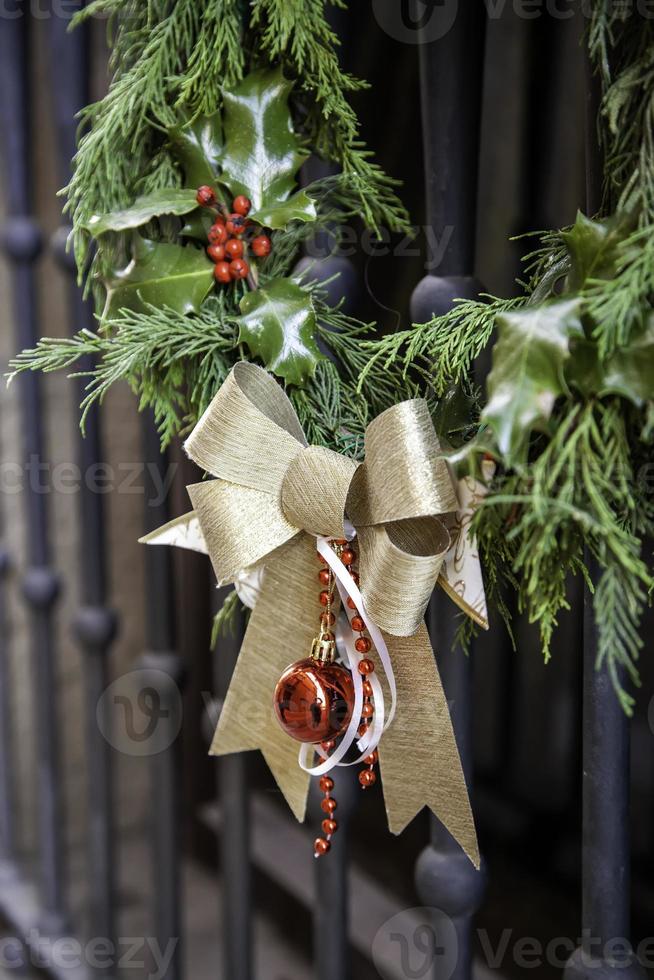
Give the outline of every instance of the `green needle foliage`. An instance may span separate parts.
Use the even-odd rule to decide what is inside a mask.
[[[615,4],[594,3],[588,39],[591,58],[601,81],[602,95],[598,131],[605,158],[604,214],[613,213],[612,219],[592,221],[579,215],[573,227],[544,235],[538,250],[526,257],[526,279],[521,296],[507,300],[490,297],[458,303],[450,313],[368,345],[371,359],[365,371],[401,363],[407,376],[416,376],[438,398],[468,378],[475,358],[495,337],[492,368],[477,435],[455,458],[479,475],[481,458],[491,456],[497,466],[485,501],[474,519],[487,589],[503,613],[502,595],[507,586],[516,590],[519,608],[539,626],[545,658],[549,658],[560,611],[568,609],[568,575],[582,573],[592,593],[599,636],[598,667],[605,663],[625,711],[631,712],[634,698],[625,688],[625,678],[638,685],[637,661],[642,644],[638,631],[642,613],[654,587],[651,556],[644,554],[646,538],[654,533],[654,496],[651,489],[654,371],[654,26]]]
[[[338,40],[326,23],[324,0],[255,0],[250,4],[230,0],[94,0],[73,20],[75,25],[99,13],[108,19],[112,48],[111,67],[113,79],[106,97],[81,111],[81,137],[70,184],[66,190],[73,227],[73,240],[80,276],[87,270],[91,239],[86,227],[90,216],[109,212],[128,205],[139,193],[181,185],[181,175],[165,133],[181,119],[212,113],[221,108],[223,88],[232,86],[257,65],[280,64],[288,78],[297,80],[295,100],[296,122],[317,154],[335,163],[342,172],[353,207],[376,230],[382,225],[397,230],[408,229],[408,217],[395,192],[395,182],[370,160],[370,155],[358,138],[358,122],[346,96],[366,85],[340,70],[337,54]]]
[[[83,357],[90,355],[96,359],[95,367],[80,374],[88,380],[82,406],[82,429],[89,408],[102,399],[109,388],[120,380],[128,383],[139,399],[139,409],[152,408],[164,448],[176,436],[186,434],[203,413],[235,362],[248,356],[239,341],[238,321],[225,292],[208,297],[198,314],[188,315],[148,304],[143,311],[124,310],[95,333],[86,329],[71,338],[42,338],[34,349],[21,352],[11,363],[14,375],[26,370],[49,372],[71,369]],[[303,388],[290,387],[289,392],[310,443],[338,448],[358,457],[362,454],[364,428],[372,417],[396,402],[398,387],[402,381],[399,369],[386,372],[363,385],[363,395],[356,388],[366,360],[360,341],[374,329],[325,304],[319,286],[307,287],[317,316],[317,335],[330,356],[319,362],[312,377]]]
[[[625,711],[633,706],[623,678],[638,684],[639,622],[654,583],[643,540],[654,531],[654,499],[648,482],[654,426],[654,26],[620,5],[596,2],[589,23],[588,46],[603,89],[598,128],[606,169],[603,217],[578,217],[570,228],[544,234],[537,250],[527,256],[521,296],[460,302],[447,315],[373,342],[372,327],[327,306],[320,285],[291,276],[309,236],[360,215],[372,229],[406,227],[406,217],[391,180],[375,165],[361,141],[348,96],[365,85],[339,69],[336,38],[325,20],[325,0],[94,0],[79,17],[108,14],[113,47],[113,81],[106,97],[82,112],[82,138],[67,195],[78,267],[98,290],[99,309],[110,298],[97,332],[83,331],[71,339],[45,339],[13,360],[13,371],[73,369],[83,355],[93,355],[82,415],[119,379],[131,385],[142,407],[153,407],[164,445],[193,426],[237,360],[258,355],[286,384],[308,440],[361,457],[366,422],[399,399],[423,394],[429,400],[437,429],[453,449],[453,463],[481,476],[483,460],[496,462],[488,493],[474,520],[489,597],[506,619],[505,588],[516,590],[519,607],[539,626],[545,658],[549,658],[559,614],[568,607],[569,574],[582,574],[593,594],[599,634],[598,665],[606,664]],[[276,135],[292,130],[286,176],[291,186],[306,145],[338,165],[341,172],[305,188],[309,200],[287,193],[266,203],[273,214],[295,214],[275,227],[272,253],[258,271],[259,294],[240,307],[247,288],[242,282],[217,291],[201,251],[203,214],[152,210],[152,192],[184,187],[184,166],[206,168],[220,187],[220,166],[235,148],[223,155],[224,94],[238,86],[252,94],[262,71],[273,67],[294,83],[288,110],[277,79]],[[472,380],[474,360],[489,343],[495,343],[484,408]],[[102,215],[105,229],[97,253],[88,226],[92,215]],[[291,307],[302,324],[302,337],[289,337],[284,326]],[[206,158],[199,159],[193,126],[204,128]],[[132,223],[116,225],[115,210],[128,208]],[[138,207],[151,218],[145,226],[133,214]],[[233,165],[232,180],[245,168]]]

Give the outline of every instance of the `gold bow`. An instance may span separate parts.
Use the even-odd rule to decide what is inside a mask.
[[[281,673],[291,662],[307,656],[318,622],[316,535],[343,538],[345,514],[355,527],[358,543],[360,580],[365,610],[384,633],[397,682],[397,715],[381,739],[378,756],[390,831],[398,834],[426,804],[439,817],[477,867],[480,856],[467,791],[446,702],[423,616],[438,576],[448,592],[467,613],[485,626],[485,608],[465,597],[465,578],[449,531],[460,531],[459,503],[424,400],[410,400],[390,408],[367,425],[364,464],[327,449],[308,445],[295,411],[281,387],[265,370],[244,361],[235,366],[186,442],[188,456],[215,478],[187,487],[195,510],[141,539],[150,544],[174,543],[209,553],[219,584],[232,583],[244,569],[265,567],[262,588],[250,619],[211,748],[212,755],[260,749],[297,820],[304,820],[310,776],[297,765],[297,744],[280,729],[272,710],[272,692]]]

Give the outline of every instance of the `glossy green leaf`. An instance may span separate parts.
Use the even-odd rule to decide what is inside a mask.
[[[102,319],[107,321],[123,308],[144,312],[148,303],[160,308],[168,307],[182,314],[197,312],[213,285],[213,267],[204,252],[195,248],[149,241],[135,236],[133,259],[125,268],[116,272],[106,283],[107,294]]]
[[[208,232],[215,218],[215,213],[207,208],[198,207],[187,216],[184,224],[180,231],[180,236],[201,242],[205,248],[207,244]]]
[[[501,315],[497,318],[498,338],[493,350],[493,366],[487,380],[488,401],[481,418],[489,425],[506,460],[511,464],[525,462],[529,436],[532,429],[544,426],[551,414],[556,398],[567,390],[563,368],[570,355],[570,342],[573,337],[583,338],[583,330],[579,315],[579,300],[573,299],[548,304]]]
[[[292,83],[284,78],[280,68],[255,70],[233,89],[224,93],[224,149],[221,161],[223,182],[227,184],[234,195],[245,194],[252,202],[251,218],[272,229],[284,227],[291,220],[311,221],[316,218],[315,204],[303,190],[291,196],[295,188],[297,171],[308,155],[293,127],[288,101]]]
[[[302,221],[306,222],[315,220],[317,216],[315,203],[303,189],[284,201],[266,203],[256,211],[250,213],[250,219],[269,229],[275,230],[286,227],[292,221]]]
[[[571,263],[567,285],[570,290],[575,291],[579,289],[590,280],[608,279],[613,277],[622,254],[621,246],[629,230],[630,223],[623,218],[612,218],[601,221],[593,220],[578,212],[575,223],[570,230],[561,235],[568,251]]]
[[[631,342],[625,347],[619,348],[602,361],[596,344],[588,340],[575,341],[571,347],[571,357],[566,365],[565,376],[569,384],[587,397],[612,395],[618,395],[639,406],[654,398],[654,318],[650,317],[643,329],[633,335]]]
[[[238,320],[240,330],[238,339],[247,345],[251,353],[261,359],[269,370],[291,384],[302,385],[312,376],[319,361],[325,359],[316,342],[316,317],[310,294],[288,278],[278,278],[271,281],[257,290],[246,294],[240,303],[241,315]]]
[[[650,316],[644,328],[633,336],[627,347],[617,349],[607,360],[602,381],[602,393],[612,393],[620,395],[638,406],[654,399],[654,316]]]
[[[460,441],[459,437],[461,433],[469,428],[475,415],[475,399],[459,384],[450,384],[445,390],[439,399],[432,413],[432,420],[437,433],[443,442],[450,444]]]
[[[583,338],[575,338],[570,345],[570,359],[565,363],[564,373],[567,384],[581,392],[585,397],[591,397],[598,394],[602,386],[603,373],[599,358],[598,346],[594,341]]]
[[[138,197],[130,207],[105,214],[92,216],[87,223],[87,228],[96,238],[109,231],[117,232],[140,227],[155,217],[162,215],[185,215],[197,208],[196,191],[191,189],[161,189],[146,195]]]
[[[209,116],[204,116],[188,124],[170,128],[168,132],[176,156],[182,167],[186,184],[197,189],[200,185],[213,185],[219,172],[223,140],[221,115],[219,111]]]

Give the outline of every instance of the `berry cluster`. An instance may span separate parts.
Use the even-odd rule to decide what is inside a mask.
[[[208,241],[207,254],[214,264],[214,276],[217,282],[224,283],[248,278],[250,267],[246,257],[248,248],[256,258],[264,258],[271,252],[271,239],[266,235],[258,232],[252,236],[245,236],[253,226],[253,222],[246,219],[252,204],[243,194],[235,197],[232,203],[232,213],[228,212],[227,207],[219,203],[211,187],[204,185],[197,190],[196,199],[200,206],[212,209],[218,214],[208,233]]]

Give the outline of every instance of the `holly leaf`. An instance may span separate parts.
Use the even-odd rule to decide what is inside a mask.
[[[204,185],[214,185],[220,166],[220,160],[223,144],[222,122],[220,111],[211,115],[202,117],[190,123],[169,128],[168,134],[174,149],[175,155],[182,167],[186,183],[195,188]]]
[[[244,194],[253,203],[249,218],[273,230],[284,227],[290,220],[311,221],[316,219],[315,203],[304,190],[291,195],[296,185],[295,175],[309,154],[294,131],[288,101],[292,83],[284,78],[281,68],[256,70],[230,91],[224,91],[224,148],[221,158],[221,180],[228,185],[234,196]]]
[[[468,429],[475,414],[475,401],[472,395],[459,384],[450,384],[442,394],[432,412],[432,420],[436,431],[441,440],[450,444],[461,433]]]
[[[209,230],[215,219],[215,213],[205,208],[199,207],[188,215],[184,224],[180,231],[180,236],[193,239],[200,242],[206,247]]]
[[[107,294],[102,318],[103,322],[113,317],[123,308],[138,312],[147,312],[147,303],[161,308],[168,307],[182,314],[198,312],[201,304],[213,286],[213,267],[203,251],[190,247],[154,242],[135,236],[133,258],[125,268],[117,271],[105,283]]]
[[[575,340],[571,348],[572,354],[565,371],[567,381],[587,397],[598,396],[619,395],[639,407],[654,398],[654,317],[650,316],[643,328],[633,336],[629,344],[616,350],[603,360],[599,357],[598,346],[591,340]]]
[[[640,407],[646,402],[654,399],[654,316],[650,315],[643,329],[634,335],[627,347],[619,348],[607,359],[602,382],[602,393],[618,394]]]
[[[583,338],[575,338],[570,347],[571,355],[565,366],[564,370],[566,381],[570,387],[576,388],[586,397],[594,396],[599,393],[603,383],[603,371],[597,345],[594,341]]]
[[[497,318],[498,338],[493,350],[493,365],[487,380],[488,401],[481,417],[493,431],[499,447],[509,465],[520,464],[526,461],[529,433],[536,428],[543,428],[551,414],[556,398],[568,391],[564,376],[564,366],[570,355],[570,342],[573,337],[583,337],[579,299],[571,299],[504,314]]]
[[[316,219],[317,213],[314,201],[303,189],[293,195],[285,201],[272,202],[264,205],[255,212],[250,212],[248,217],[265,227],[273,230],[284,228],[292,221],[299,221],[308,222]]]
[[[85,226],[96,238],[109,231],[117,232],[140,227],[155,217],[162,215],[182,215],[187,214],[197,208],[196,191],[189,189],[161,189],[146,195],[138,197],[130,207],[103,215],[93,215]]]
[[[603,221],[593,220],[578,211],[575,223],[569,231],[562,232],[561,236],[569,254],[571,265],[566,286],[572,291],[577,291],[591,280],[606,280],[614,277],[622,254],[622,245],[629,232],[631,222],[621,215]]]
[[[319,361],[326,359],[316,344],[316,315],[310,294],[287,277],[272,280],[264,286],[245,295],[240,304],[241,315],[237,319],[239,326],[239,341],[245,343],[253,355],[260,357],[269,370],[290,384],[301,386],[312,376]]]

